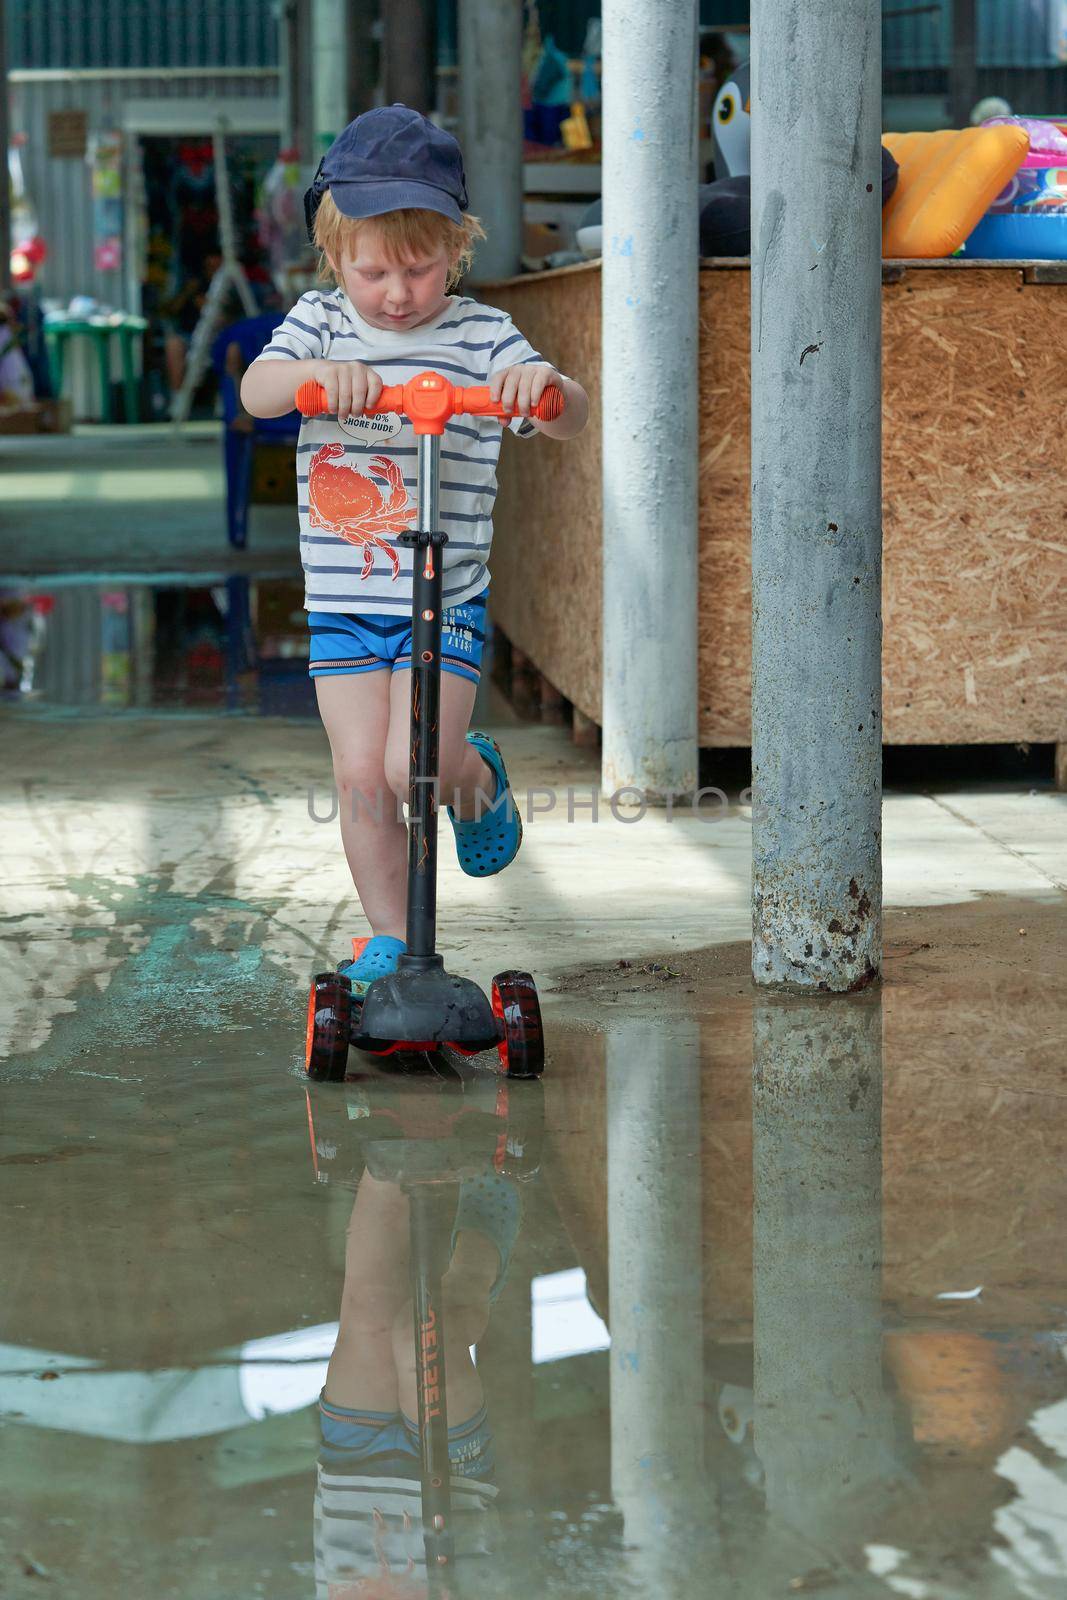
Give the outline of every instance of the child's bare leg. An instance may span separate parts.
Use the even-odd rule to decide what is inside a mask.
[[[456,673],[442,672],[439,710],[440,809],[454,804],[457,791],[460,798],[459,817],[475,817],[478,813],[476,807],[478,791],[490,798],[495,794],[496,778],[475,748],[465,741],[478,685]],[[385,760],[387,780],[392,789],[406,799],[408,786],[410,733],[410,669],[396,669],[392,675],[391,696],[392,706]]]
[[[385,757],[390,724],[390,673],[382,670],[354,674],[318,676],[315,681],[319,709],[331,746],[343,846],[361,905],[375,936],[389,935],[403,940],[406,932],[406,889],[407,831],[386,778]]]
[[[347,1236],[345,1274],[338,1339],[330,1361],[325,1389],[326,1398],[338,1406],[386,1413],[398,1410],[398,1388],[393,1356],[393,1329],[399,1308],[409,1302],[409,1202],[398,1185],[376,1180],[366,1171],[359,1185]]]
[[[474,1229],[464,1229],[458,1234],[452,1260],[442,1280],[442,1310],[445,1332],[446,1405],[451,1426],[471,1418],[483,1403],[484,1395],[481,1381],[469,1351],[484,1336],[489,1320],[490,1292],[500,1270],[500,1253],[490,1239]],[[399,1385],[400,1409],[412,1421],[417,1417],[417,1400],[412,1306],[410,1301],[399,1310],[394,1322],[394,1359]]]

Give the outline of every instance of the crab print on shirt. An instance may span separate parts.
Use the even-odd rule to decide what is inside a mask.
[[[296,477],[301,559],[305,575],[305,609],[396,618],[410,613],[417,550],[400,537],[417,526],[418,439],[410,420],[392,412],[366,417],[322,415],[302,419],[296,451]],[[508,366],[542,360],[505,312],[459,295],[447,296],[438,316],[410,331],[394,332],[366,325],[342,290],[306,292],[278,327],[258,361],[359,361],[375,370],[386,385],[402,385],[427,370],[439,370],[460,386],[485,384]],[[488,588],[496,473],[502,430],[496,418],[463,415],[448,420],[441,439],[437,527],[448,537],[440,552],[443,608],[465,605]],[[531,419],[515,417],[505,427],[520,438],[537,434]]]
[[[371,477],[352,467],[341,465],[346,453],[342,444],[326,443],[312,456],[309,467],[308,498],[310,525],[334,533],[363,550],[362,580],[367,580],[373,569],[377,550],[383,551],[390,564],[393,581],[400,575],[400,560],[395,547],[382,536],[402,532],[415,520],[418,511],[410,503],[399,467],[386,456],[373,456],[367,463]],[[389,490],[387,494],[376,480],[382,480]]]

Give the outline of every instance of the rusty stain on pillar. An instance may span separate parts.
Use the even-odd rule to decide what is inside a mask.
[[[836,992],[860,989],[879,976],[881,961],[881,349],[880,8],[875,0],[753,0],[752,237],[753,977],[761,985]]]

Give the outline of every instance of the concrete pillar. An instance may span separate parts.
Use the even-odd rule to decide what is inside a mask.
[[[284,0],[279,13],[279,72],[282,107],[282,145],[297,150],[302,170],[306,169],[309,183],[317,165],[319,153],[315,145],[312,60],[313,12],[305,0]]]
[[[436,0],[389,0],[382,10],[384,100],[386,104],[401,102],[427,115],[436,108]]]
[[[348,113],[348,78],[349,8],[346,0],[312,0],[312,96],[314,147],[313,153],[314,165],[350,119]]]
[[[633,785],[653,802],[670,792],[691,794],[697,786],[697,287],[698,241],[696,113],[697,5],[695,0],[606,0],[603,9],[603,719],[602,785],[606,794]]]
[[[350,119],[373,107],[377,102],[379,81],[381,74],[381,50],[378,40],[380,18],[380,0],[350,0],[348,16],[348,113]]]
[[[949,74],[949,106],[951,125],[957,127],[970,126],[970,114],[978,99],[977,26],[977,0],[951,0],[952,27],[951,54]]]
[[[862,986],[878,975],[881,963],[881,649],[880,8],[876,0],[754,0],[752,26],[752,238],[753,974],[757,983],[841,992]]]
[[[753,1013],[753,1242],[755,1447],[763,1469],[767,1506],[773,1520],[800,1533],[807,1549],[817,1548],[827,1556],[842,1549],[851,1528],[858,1538],[871,1523],[849,1517],[846,1503],[893,1479],[898,1470],[893,1413],[882,1379],[882,1018],[879,992],[852,1000],[762,998]]]
[[[298,145],[298,118],[300,79],[299,19],[298,0],[283,0],[278,7],[279,96],[280,104],[280,146],[284,150]]]
[[[618,1020],[606,1037],[610,1368],[612,1492],[625,1520],[625,1544],[634,1549],[634,1579],[656,1579],[649,1591],[662,1595],[666,1555],[680,1524],[690,1522],[693,1499],[705,1492],[704,1449],[700,1121],[700,1040],[698,1023],[683,1020],[669,1024]]]
[[[521,85],[522,7],[516,0],[459,0],[460,131],[472,210],[481,219],[489,237],[478,246],[473,276],[483,282],[510,276],[519,271],[522,242],[522,130]]]

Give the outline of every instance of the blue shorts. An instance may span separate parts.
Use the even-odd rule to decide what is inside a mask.
[[[335,1405],[322,1394],[319,1401],[321,1435],[323,1448],[320,1458],[325,1464],[351,1469],[379,1457],[378,1475],[406,1476],[419,1462],[419,1438],[416,1424],[399,1412],[391,1414],[371,1411],[357,1411]],[[484,1404],[474,1416],[448,1429],[448,1445],[451,1471],[459,1476],[491,1482],[495,1469],[495,1449],[487,1409]],[[396,1472],[387,1474],[381,1462],[381,1457],[392,1457]]]
[[[410,619],[376,615],[309,611],[310,640],[309,676],[346,675],[382,670],[394,671],[411,667],[412,628]],[[442,611],[441,669],[478,683],[485,638],[488,588],[470,600]]]

